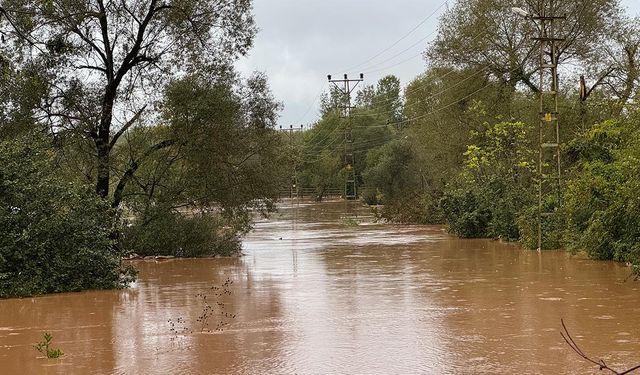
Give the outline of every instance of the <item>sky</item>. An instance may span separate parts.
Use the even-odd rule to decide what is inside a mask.
[[[328,89],[327,73],[339,79],[346,72],[352,79],[364,72],[364,84],[376,84],[379,79],[390,74],[396,75],[404,86],[425,70],[426,63],[422,55],[428,43],[436,37],[439,16],[446,10],[447,2],[443,0],[254,0],[254,12],[256,23],[260,29],[251,52],[237,63],[238,70],[246,76],[255,71],[266,72],[274,95],[284,106],[278,123],[283,127],[309,125],[318,118],[320,94]],[[620,0],[630,14],[640,16],[640,0]]]

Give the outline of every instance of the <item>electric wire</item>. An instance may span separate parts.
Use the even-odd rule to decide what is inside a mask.
[[[425,87],[430,83],[425,83],[412,88],[411,90],[405,91],[404,95],[410,94],[416,92]],[[441,80],[459,71],[452,69],[450,71],[441,76],[432,78],[431,81]],[[488,32],[485,30],[479,32],[475,35],[471,41],[472,42],[476,41],[479,38]],[[383,101],[376,103],[376,105],[391,103],[395,99],[388,99]],[[485,64],[484,68],[489,68],[489,66]]]
[[[408,32],[389,46],[384,49],[368,59],[358,64],[342,70],[346,71],[351,71],[364,65],[368,63],[387,52],[411,35],[435,15],[439,12],[438,11],[446,5],[447,1],[445,1],[439,6],[430,14],[422,20],[414,27]]]
[[[490,67],[485,67],[481,69],[462,79],[456,83],[447,87],[424,98],[420,99],[425,100],[431,99],[459,86],[469,80],[473,78],[481,73],[487,72]],[[380,111],[374,112],[369,112],[365,114],[355,114],[354,117],[366,117],[379,115],[390,114],[393,110],[384,110]],[[422,101],[411,104],[404,105],[404,108],[412,108],[418,105],[423,103]],[[377,103],[377,105],[370,109],[380,108],[383,106]],[[445,76],[442,77],[436,77],[435,81],[441,79]],[[448,73],[454,72],[453,70]]]
[[[322,96],[326,87],[327,87],[327,83],[325,81],[320,88],[312,103],[309,106],[302,116],[298,118],[294,123],[298,123],[305,119],[311,110],[320,99]]]
[[[446,0],[431,13],[408,32],[389,46],[366,60],[358,64],[345,69],[338,69],[345,71],[351,71],[356,68],[363,66],[387,52],[411,35],[435,15],[445,6],[447,6],[447,1]],[[422,42],[437,31],[437,29],[423,38],[406,49],[390,58],[377,63],[366,69],[370,69],[378,66],[388,61],[390,61]],[[308,113],[318,102],[326,85],[326,82],[322,87],[320,94],[316,98],[302,117],[295,122],[298,122],[304,119],[308,114]],[[411,59],[421,55],[422,53],[420,55],[414,56]],[[383,69],[388,69],[391,67],[387,67]]]
[[[460,101],[465,100],[469,98],[478,93],[486,88],[495,84],[495,82],[488,82],[488,83],[470,93],[451,102],[443,106],[439,107],[424,114],[410,118],[400,121],[392,123],[385,124],[384,126],[390,126],[406,124],[412,121],[418,120],[437,113],[458,104]],[[361,146],[375,142],[375,139],[359,143],[352,144],[357,146]],[[381,146],[390,141],[389,139],[384,139],[380,138]],[[328,148],[326,147],[316,152],[320,152],[324,151]],[[511,70],[514,71],[518,68]],[[319,160],[320,157],[315,160]]]

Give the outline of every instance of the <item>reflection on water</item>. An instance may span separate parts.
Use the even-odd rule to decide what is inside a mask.
[[[369,374],[596,373],[598,369],[581,362],[559,337],[560,318],[564,318],[579,344],[588,353],[622,369],[640,362],[638,283],[624,281],[630,271],[620,265],[572,258],[561,252],[538,253],[520,250],[517,246],[484,240],[460,240],[447,235],[440,227],[408,226],[374,224],[365,209],[341,202],[286,204],[270,220],[261,220],[244,244],[246,256],[240,259],[215,259],[136,263],[141,275],[133,289],[56,295],[30,299],[0,301],[0,374]],[[235,317],[222,332],[200,332],[203,304],[199,292],[216,301],[212,287],[220,285],[230,277],[232,294],[219,299]],[[61,360],[45,360],[31,347],[46,331],[54,335],[53,347],[60,347],[66,354]],[[342,216],[348,211],[361,225],[354,226]],[[175,335],[170,322],[179,328],[187,331]],[[221,318],[211,317],[212,327]]]

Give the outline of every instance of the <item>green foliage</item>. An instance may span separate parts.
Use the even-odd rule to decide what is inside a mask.
[[[142,255],[169,255],[191,257],[214,255],[230,255],[239,253],[239,238],[248,228],[250,210],[255,209],[265,212],[272,209],[279,189],[285,180],[286,154],[282,152],[283,141],[274,129],[276,112],[279,107],[267,87],[265,77],[260,75],[250,78],[248,82],[233,84],[197,75],[173,82],[167,89],[163,110],[163,125],[135,128],[130,130],[114,150],[115,162],[123,172],[113,195],[123,202],[122,214],[133,218],[122,236],[120,245],[124,250]]]
[[[640,202],[638,198],[638,192],[640,188],[640,133],[635,119],[621,119],[608,121],[595,125],[583,136],[572,142],[572,147],[579,149],[579,158],[564,193],[563,211],[567,220],[563,240],[568,249],[583,250],[596,259],[624,261],[636,265],[640,264],[640,246],[638,242],[640,235]]]
[[[469,238],[487,237],[488,228],[491,217],[490,207],[486,207],[485,201],[481,195],[482,192],[478,192],[471,189],[472,182],[467,183],[462,183],[463,187],[455,189],[450,188],[442,199],[441,205],[443,214],[449,230],[460,237]]]
[[[336,112],[328,112],[322,119],[318,121],[312,129],[305,132],[301,151],[298,159],[301,165],[301,169],[298,175],[299,183],[303,188],[314,188],[318,199],[322,199],[327,189],[332,188],[341,188],[341,182],[338,175],[343,167],[344,163],[342,140],[344,137],[343,125],[339,116]]]
[[[395,141],[390,142],[385,145],[370,151],[367,155],[363,176],[366,186],[375,186],[381,194],[384,202],[385,197],[394,198],[401,194],[406,185],[416,186],[414,174],[410,170],[411,162],[413,157],[411,147],[407,142]]]
[[[108,198],[113,184],[114,145],[125,130],[157,116],[142,116],[155,104],[153,92],[161,92],[167,84],[186,75],[205,72],[229,83],[234,82],[233,63],[248,52],[257,31],[253,17],[251,0],[187,0],[162,3],[125,0],[111,3],[66,1],[53,2],[5,0],[1,8],[0,27],[3,31],[3,52],[0,56],[0,70],[4,70],[5,51],[18,72],[35,66],[37,74],[25,75],[26,79],[42,79],[46,82],[41,99],[30,90],[24,91],[37,105],[20,112],[31,115],[34,108],[37,121],[62,137],[65,146],[83,144],[84,163],[78,168],[70,159],[69,164],[80,170],[81,176],[91,181],[101,198]],[[247,122],[263,127],[274,118],[271,98],[254,96],[248,101]],[[257,79],[252,81],[248,91],[256,92],[265,86]],[[120,197],[114,193],[114,207],[120,206]],[[15,91],[12,96],[19,97],[23,91]],[[117,182],[127,183],[131,176]],[[29,88],[37,85],[15,85]]]
[[[535,91],[534,74],[538,68],[538,55],[529,37],[538,33],[534,23],[524,21],[521,16],[509,11],[513,7],[525,7],[527,11],[535,15],[549,14],[549,2],[542,2],[511,0],[459,0],[441,16],[438,36],[427,51],[430,62],[437,65],[488,71],[501,82],[512,92],[519,86]],[[619,2],[615,0],[596,0],[586,3],[581,0],[563,0],[555,3],[554,13],[566,15],[566,19],[556,26],[556,32],[566,38],[558,56],[560,62],[579,57],[583,62],[599,47],[604,35],[608,34],[619,11]]]
[[[53,337],[50,333],[45,333],[41,342],[37,343],[34,347],[37,351],[44,355],[49,359],[57,359],[65,354],[59,349],[51,349],[50,347]]]
[[[437,199],[427,191],[422,174],[418,174],[414,171],[421,169],[417,163],[414,147],[405,139],[393,140],[382,146],[372,150],[367,155],[365,168],[362,174],[366,186],[375,187],[374,196],[364,197],[372,203],[384,205],[380,213],[380,217],[392,222],[431,224],[440,222],[439,211],[437,205]]]
[[[239,255],[241,248],[239,233],[245,232],[227,225],[229,221],[217,214],[204,212],[191,214],[172,212],[164,210],[155,210],[137,219],[124,230],[121,237],[120,246],[130,252],[140,256],[165,255],[180,257],[201,257],[218,255],[223,256]]]
[[[4,54],[4,49],[0,53],[0,97],[0,140],[14,136],[31,128],[34,122],[34,110],[40,103],[43,97],[46,92],[47,84],[46,78],[42,72],[42,67],[37,64],[26,64],[19,70],[10,58],[12,56]]]
[[[2,234],[0,261],[0,289],[7,288],[10,295],[121,286],[120,253],[111,246],[117,238],[125,251],[151,252],[155,248],[176,255],[230,254],[239,251],[239,236],[246,230],[250,210],[267,211],[272,209],[280,185],[285,178],[281,138],[274,129],[281,105],[271,94],[265,74],[256,73],[244,81],[234,70],[234,62],[249,51],[257,31],[252,12],[252,0],[192,0],[149,3],[129,0],[113,3],[91,2],[6,0],[0,8],[0,27],[3,31],[3,48],[0,53],[0,139],[10,139],[14,146],[21,142],[17,135],[33,126],[47,128],[57,148],[50,160],[38,159],[43,153],[1,167],[27,170],[29,179],[9,186],[1,218],[14,226]],[[122,232],[112,226],[124,217],[132,217],[133,225]],[[33,204],[37,216],[24,208]],[[199,214],[214,209],[217,215]],[[44,216],[47,209],[53,212],[50,219]],[[162,250],[158,238],[167,243]],[[3,178],[3,183],[11,184],[13,180]]]
[[[245,83],[234,86],[227,82],[212,81],[205,76],[189,76],[168,86],[164,107],[164,114],[170,139],[176,141],[171,150],[178,157],[171,164],[170,175],[178,178],[175,185],[173,203],[195,202],[197,207],[221,207],[227,209],[239,209],[251,206],[258,202],[273,201],[277,196],[279,187],[283,185],[285,164],[282,139],[274,128],[279,106],[267,88],[264,76],[256,75]]]
[[[300,185],[304,188],[315,188],[317,195],[320,200],[328,188],[343,189],[347,172],[345,164],[345,131],[348,121],[340,116],[341,106],[345,104],[345,97],[337,88],[332,88],[329,94],[323,98],[321,111],[322,117],[310,130],[306,131],[298,160],[303,165],[298,174]],[[400,82],[396,76],[387,76],[380,80],[377,87],[365,86],[356,99],[350,121],[357,183],[360,187],[364,183],[363,170],[366,166],[367,155],[375,150],[400,136],[399,128],[394,124],[401,119],[402,98],[400,94]]]
[[[531,204],[533,198],[531,192],[533,156],[528,133],[531,129],[521,122],[500,122],[492,126],[488,126],[483,133],[475,135],[479,144],[469,145],[465,154],[464,169],[458,177],[449,184],[441,203],[446,222],[451,231],[463,237],[485,237],[515,240],[520,239],[520,231],[516,220],[521,210]]]
[[[56,152],[48,144],[49,140],[42,134],[34,131],[0,143],[0,252],[0,298],[89,289],[102,289],[124,286],[130,279],[131,271],[122,265],[119,252],[115,251],[110,238],[113,228],[108,206],[84,187],[62,180],[56,162]]]
[[[538,245],[538,237],[539,209],[537,204],[520,209],[516,221],[520,236],[519,241],[525,248],[532,249],[537,249]],[[542,246],[541,250],[547,250],[558,249],[562,247],[562,228],[564,228],[566,222],[566,218],[563,211],[557,211],[554,215],[542,220]]]
[[[443,222],[442,211],[440,204],[441,197],[433,196],[428,193],[414,192],[413,194],[403,197],[398,197],[392,200],[386,199],[383,207],[379,212],[378,216],[386,221],[398,223],[431,224],[439,224]]]

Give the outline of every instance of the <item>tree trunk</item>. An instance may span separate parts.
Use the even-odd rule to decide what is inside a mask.
[[[97,167],[96,190],[97,195],[103,198],[108,197],[109,193],[110,171],[110,154],[111,150],[110,143],[110,131],[113,112],[113,104],[115,100],[115,90],[109,85],[103,101],[101,117],[96,139],[95,139],[97,159]]]

